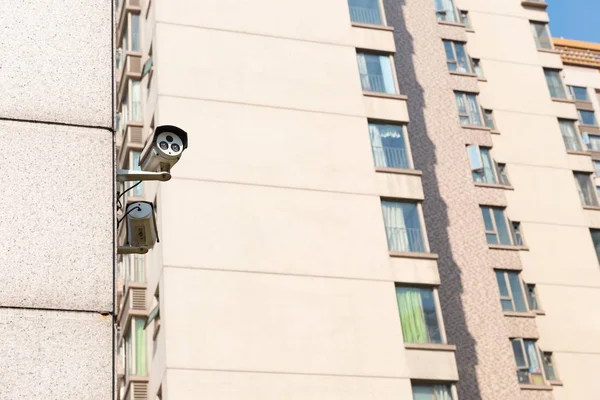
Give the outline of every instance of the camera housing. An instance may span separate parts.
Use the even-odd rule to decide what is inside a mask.
[[[129,246],[137,248],[145,248],[149,249],[153,248],[158,238],[155,212],[153,204],[151,202],[143,201],[138,202],[134,202],[127,205],[126,213],[127,221],[127,237]]]
[[[140,166],[142,171],[155,172],[170,172],[170,170],[179,160],[183,152],[188,147],[188,139],[187,134],[183,129],[170,125],[163,125],[157,127],[152,135],[148,138],[140,157]]]

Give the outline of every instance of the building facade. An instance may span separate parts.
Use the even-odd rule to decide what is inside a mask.
[[[118,166],[138,169],[139,151],[156,125],[175,124],[190,133],[190,146],[172,172],[173,180],[160,184],[145,182],[123,195],[123,203],[142,199],[155,202],[160,241],[146,256],[120,256],[117,282],[117,395],[120,400],[159,399],[416,399],[457,400],[570,399],[595,397],[594,372],[600,370],[600,315],[581,306],[600,300],[600,271],[594,246],[600,213],[594,178],[594,122],[586,111],[597,111],[598,68],[564,65],[558,45],[552,44],[545,1],[406,0],[256,1],[223,0],[125,0],[117,7],[117,54]],[[122,245],[126,229],[120,226],[117,235]]]
[[[113,276],[114,272],[113,139],[113,48],[111,26],[113,11],[110,2],[85,2],[69,0],[5,1],[0,6],[0,88],[0,141],[5,150],[0,167],[0,274],[0,399],[110,399],[113,393]]]

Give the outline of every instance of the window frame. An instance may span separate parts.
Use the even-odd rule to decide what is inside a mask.
[[[528,383],[519,383],[520,385],[525,384],[540,386],[547,382],[543,365],[543,361],[541,356],[541,352],[537,343],[537,339],[526,338],[516,337],[509,338],[511,345],[512,350],[512,342],[516,340],[520,342],[522,352],[524,356],[524,360],[527,366],[523,367],[519,367],[516,363],[516,358],[514,355],[514,349],[513,352],[513,357],[515,361],[517,376],[518,379],[518,372],[522,370],[527,370],[529,378],[530,378]],[[529,357],[525,347],[525,341],[529,341],[533,342],[536,350],[536,354],[541,367],[541,375],[544,382],[543,384],[536,384],[532,382],[531,375],[529,371],[530,366]]]
[[[383,213],[383,202],[408,203],[415,204],[417,209],[418,221],[419,221],[423,244],[424,253],[432,253],[428,242],[428,238],[425,223],[422,207],[422,201],[417,201],[388,197],[380,197],[380,205],[382,212],[382,218],[384,226],[384,231],[386,238],[386,243],[389,253],[407,253],[407,252],[389,249],[387,233],[388,226],[386,224],[385,216]],[[421,252],[415,252],[409,251],[408,253],[418,254]]]
[[[509,175],[507,171],[507,164],[505,163],[500,163],[496,162],[495,164],[498,177],[498,180],[501,185],[508,187],[512,187],[511,181]]]
[[[432,296],[434,303],[438,328],[440,333],[440,337],[441,343],[437,343],[429,342],[426,344],[433,345],[448,345],[447,336],[445,331],[445,327],[442,314],[441,303],[439,297],[439,288],[435,286],[419,284],[415,284],[403,282],[394,282],[394,291],[396,298],[396,303],[398,303],[397,296],[397,288],[423,289],[427,289],[432,291]],[[420,344],[413,342],[406,342],[403,333],[403,343],[408,345],[415,344]],[[398,318],[401,318],[400,310],[398,308]],[[425,320],[424,314],[423,319]]]
[[[546,381],[552,383],[561,382],[560,376],[556,367],[555,358],[553,352],[549,351],[543,351],[542,349],[538,349],[541,354],[541,360],[543,373]],[[554,379],[550,379],[547,372],[548,364],[546,360],[546,355],[548,355],[550,362],[550,366],[554,375]]]
[[[504,313],[510,312],[515,313],[529,313],[530,311],[528,303],[526,294],[524,288],[524,283],[521,278],[519,271],[513,270],[496,269],[493,271],[497,274],[498,273],[502,273],[504,284],[508,291],[508,297],[502,295],[499,287],[500,300],[501,308],[502,306],[502,300],[510,300],[512,305],[512,310],[503,310]],[[512,286],[508,276],[509,273],[513,273],[517,275],[518,280],[525,306],[525,311],[520,311],[516,310],[516,309]]]
[[[434,400],[438,400],[435,397],[435,392],[433,392],[433,388],[436,386],[448,386],[450,389],[451,399],[449,400],[454,400],[458,399],[458,395],[455,382],[440,381],[424,380],[411,380],[411,393],[414,397],[414,387],[431,387]]]
[[[472,66],[473,73],[477,76],[479,80],[486,80],[484,70],[483,72],[483,68],[481,65],[481,59],[479,58],[471,58]],[[476,72],[479,70],[480,74]]]
[[[392,53],[376,51],[360,49],[356,49],[357,60],[357,64],[359,75],[359,80],[361,85],[361,89],[363,94],[367,94],[389,96],[395,97],[400,95],[400,89],[397,77],[396,69],[394,61],[394,56]],[[360,72],[360,67],[358,64],[358,54],[372,55],[382,57],[388,57],[390,64],[391,74],[394,86],[394,93],[381,92],[369,90],[365,90],[362,85],[362,76],[363,76]],[[367,68],[367,76],[372,74],[369,74]]]
[[[576,101],[581,102],[591,103],[591,100],[589,95],[588,88],[586,87],[574,85],[570,85],[566,84],[568,93],[572,99]],[[583,89],[585,90],[586,98],[585,100],[577,99],[575,92],[575,89]]]
[[[450,0],[452,3],[452,10],[456,21],[449,21],[445,18],[450,10],[446,10],[446,9],[439,10],[436,5],[436,2],[434,1],[436,19],[438,23],[444,23],[449,24],[462,25],[462,23],[460,23],[460,19],[458,13],[458,9],[455,4],[454,0]],[[442,14],[444,15],[444,19],[441,19],[437,17]]]
[[[537,285],[535,284],[523,282],[525,286],[527,301],[528,308],[531,312],[540,313],[543,311],[539,298],[539,295],[537,289]],[[534,309],[533,307],[530,300],[531,297],[532,298],[532,296],[537,306]],[[532,292],[529,290],[530,286],[533,290],[533,295],[531,296],[530,295]]]
[[[562,70],[554,68],[549,68],[543,67],[544,75],[551,99],[554,100],[568,100],[568,92],[565,83],[561,74]],[[556,73],[561,84],[562,91],[561,91],[564,97],[557,97],[553,96],[551,86],[548,77],[547,73]]]
[[[566,152],[573,151],[583,151],[587,146],[582,137],[578,128],[578,120],[576,120],[565,118],[558,118],[559,128],[565,146]],[[568,123],[572,129],[572,133],[574,134],[575,145],[575,149],[570,149],[567,143],[571,138],[565,137],[562,126]]]
[[[402,170],[407,169],[414,170],[414,165],[408,132],[407,123],[402,123],[392,122],[374,119],[367,119],[368,129],[370,129],[370,125],[389,125],[399,127],[402,131],[404,142],[408,166],[407,168],[389,167],[377,166],[375,158],[373,155],[373,164],[376,169],[380,168],[386,168],[398,170]],[[369,138],[371,145],[371,149],[373,152],[373,143],[371,138],[370,131],[369,132]]]
[[[452,64],[456,65],[456,70],[452,70],[448,67],[449,73],[460,74],[474,74],[473,69],[472,60],[467,51],[466,42],[458,41],[456,40],[442,39],[443,44],[445,49],[447,42],[451,45],[453,60],[449,60],[447,52],[445,51],[446,59],[447,64]],[[459,71],[459,64],[456,49],[456,44],[462,45],[463,47],[466,58],[466,65],[467,71]]]
[[[457,107],[459,119],[459,122],[462,128],[465,126],[470,127],[484,128],[486,127],[482,113],[481,109],[482,109],[478,98],[478,94],[476,93],[460,91],[454,91],[455,96],[455,100]],[[473,118],[469,111],[467,99],[468,94],[474,96],[477,105],[477,109],[481,123],[481,125],[476,125],[478,124],[473,123]],[[457,95],[461,95],[466,107],[467,114],[462,114],[458,106],[458,102],[456,100]],[[469,124],[463,124],[461,120],[462,117],[469,117]]]
[[[374,26],[388,26],[385,12],[385,8],[382,0],[376,0],[378,4],[381,22],[380,24],[373,24],[361,22],[358,22],[352,21],[351,7],[349,1],[350,0],[347,0],[348,7],[349,11],[350,20],[351,24],[365,25]]]
[[[575,180],[577,189],[580,189],[584,192],[586,190],[590,190],[589,196],[593,204],[587,204],[581,197],[578,190],[578,194],[580,197],[581,202],[583,207],[600,207],[600,201],[593,178],[594,174],[586,171],[573,171],[574,180]],[[587,175],[587,184],[585,188],[580,187],[579,178],[578,180],[577,175]]]
[[[578,117],[578,121],[580,126],[589,127],[599,127],[598,123],[598,119],[596,118],[595,111],[593,110],[589,110],[577,109]],[[592,116],[595,124],[585,124],[582,117],[582,113],[591,113]]]
[[[544,21],[533,20],[529,20],[531,29],[533,32],[533,25],[537,24],[540,25],[544,25],[544,28],[548,38],[549,46],[550,47],[540,47],[541,43],[539,35],[537,35],[537,31],[536,29],[536,34],[535,36],[533,35],[537,50],[553,50],[555,49],[552,40],[551,32],[550,31],[548,22]]]
[[[500,177],[497,168],[497,164],[494,159],[492,151],[493,151],[492,147],[483,146],[475,145],[467,145],[467,151],[469,156],[469,160],[471,167],[472,174],[479,170],[482,175],[482,182],[476,181],[473,175],[473,181],[475,184],[496,185],[500,185]],[[494,178],[494,182],[487,182],[485,174],[483,171],[485,170],[483,163],[484,156],[482,154],[482,150],[486,149],[489,155],[492,173]],[[481,161],[482,169],[474,169],[472,161],[473,152],[474,151],[470,150],[476,148],[477,150],[477,155]]]
[[[464,25],[467,30],[472,31],[473,31],[472,25],[470,17],[470,14],[468,10],[461,9],[457,9],[458,17],[458,19],[462,25]],[[463,12],[465,16],[464,20],[463,18]],[[466,19],[466,23],[464,22]]]
[[[482,108],[482,115],[485,126],[491,129],[491,131],[497,132],[498,131],[496,122],[494,116],[493,110],[485,108]],[[491,127],[488,123],[488,120],[491,124]]]
[[[522,228],[522,225],[520,221],[510,221],[509,219],[511,232],[514,246],[520,247],[523,248],[527,247],[526,244]],[[518,228],[515,228],[515,224],[518,225]],[[521,242],[519,245],[519,241]],[[519,238],[520,240],[517,239]]]
[[[492,234],[496,235],[498,243],[494,244],[488,243],[488,246],[514,246],[511,235],[510,228],[511,227],[509,218],[506,214],[506,208],[502,207],[486,205],[480,205],[480,209],[486,208],[489,209],[490,216],[495,231],[488,231],[485,225],[485,220],[484,223],[484,230],[486,237],[486,243],[487,241],[487,235]],[[508,236],[511,243],[509,244],[501,244],[495,215],[493,211],[495,209],[501,210],[508,230]],[[482,216],[483,219],[483,213]]]

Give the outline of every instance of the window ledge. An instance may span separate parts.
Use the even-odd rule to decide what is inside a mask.
[[[477,75],[473,73],[465,72],[454,71],[450,71],[448,72],[452,75],[464,76],[469,77],[477,77]]]
[[[522,5],[526,7],[533,7],[538,8],[545,9],[548,7],[548,3],[544,1],[531,1],[525,0],[521,2]]]
[[[555,102],[565,103],[570,104],[575,104],[575,101],[570,99],[556,98],[552,97],[551,100]]]
[[[486,126],[470,125],[461,125],[461,127],[465,129],[480,130],[486,131],[490,132],[491,130],[492,129]]]
[[[593,125],[579,124],[580,129],[592,129],[596,130],[600,129],[600,127],[597,125]]]
[[[559,380],[554,380],[556,381],[548,381],[548,383],[552,386],[563,386],[563,382]]]
[[[559,50],[553,49],[537,48],[538,52],[540,52],[554,54],[560,55],[562,53]]]
[[[493,184],[476,182],[474,184],[476,187],[493,188],[508,190],[514,190],[514,187],[507,185],[497,184]]]
[[[456,346],[454,345],[447,344],[425,343],[406,343],[405,341],[404,346],[407,349],[424,350],[445,351],[449,351],[456,352]]]
[[[472,28],[466,28],[466,32],[470,32],[473,33],[476,31]]]
[[[488,244],[488,248],[491,249],[501,250],[518,251],[522,249],[518,246],[510,245],[504,245]]]
[[[600,211],[600,206],[585,205],[584,204],[583,209],[587,210],[591,210]]]
[[[502,133],[499,130],[495,129],[491,129],[490,133],[493,134],[499,135]]]
[[[533,310],[533,312],[537,315],[546,315],[545,311],[543,310]]]
[[[548,385],[525,384],[520,384],[519,387],[520,385],[521,390],[534,390],[551,391],[553,390],[552,386]]]
[[[457,23],[444,21],[442,20],[438,20],[437,23],[441,25],[446,25],[451,26],[465,28],[466,30],[466,25],[465,25],[461,23]]]
[[[376,172],[397,174],[410,175],[422,176],[422,174],[423,174],[421,170],[411,169],[398,168],[380,167],[376,167],[375,170]]]
[[[478,77],[478,81],[485,82],[489,81],[486,79],[488,78],[483,77]]]
[[[590,156],[590,152],[588,151],[569,150],[568,150],[567,149],[567,153],[570,154],[575,155],[579,155]]]
[[[377,92],[363,91],[363,95],[367,97],[387,98],[390,99],[407,100],[408,98],[406,95],[394,94],[381,93]]]
[[[394,27],[385,25],[368,24],[362,23],[353,22],[350,24],[354,27],[362,28],[379,30],[390,31],[394,32]]]
[[[440,257],[437,254],[433,253],[411,252],[403,252],[389,251],[389,256],[395,258],[406,258],[425,259],[436,260]]]
[[[529,312],[523,312],[505,311],[503,312],[504,316],[511,317],[531,318],[535,318],[537,314]]]

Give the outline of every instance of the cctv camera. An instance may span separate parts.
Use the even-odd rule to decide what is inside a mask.
[[[127,235],[129,246],[136,247],[144,247],[150,249],[152,248],[157,240],[157,230],[155,214],[153,205],[151,202],[141,201],[128,204],[126,212],[127,222]]]
[[[187,137],[187,133],[183,130],[177,127],[169,125],[164,125],[156,128],[152,136],[149,137],[140,157],[140,166],[143,171],[156,172],[169,172],[171,168],[178,162],[183,152],[187,148],[188,142]]]

